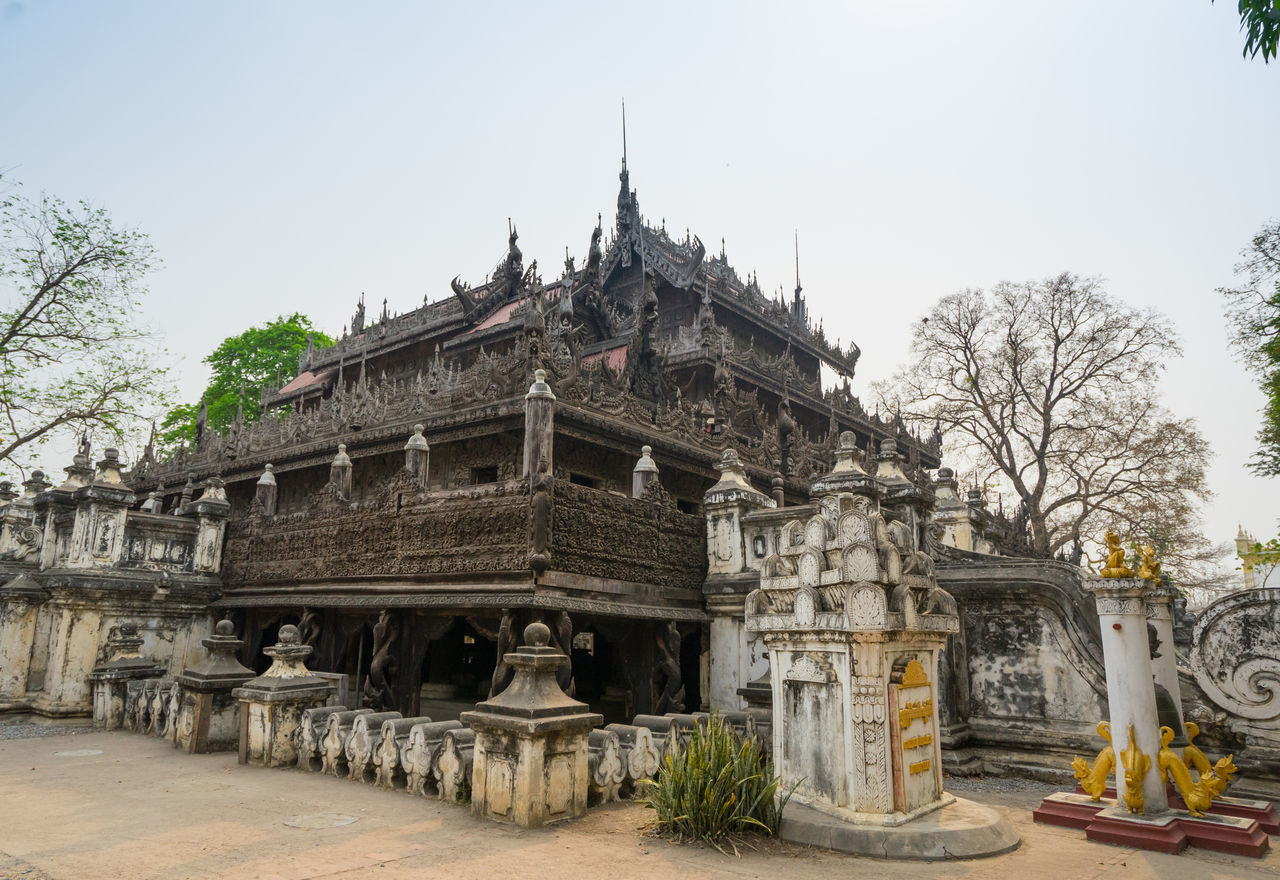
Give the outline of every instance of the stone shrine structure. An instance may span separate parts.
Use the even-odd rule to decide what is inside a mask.
[[[845,434],[833,471],[813,483],[813,513],[786,523],[776,552],[765,559],[759,586],[746,599],[746,628],[762,635],[769,652],[775,720],[774,760],[785,790],[798,783],[794,798],[858,824],[897,825],[944,805],[936,696],[937,655],[959,624],[955,601],[938,586],[930,558],[922,552],[920,496],[905,480],[898,484],[892,456],[881,455],[883,477],[870,475],[858,465],[854,437]]]

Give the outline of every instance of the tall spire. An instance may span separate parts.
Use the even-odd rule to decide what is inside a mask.
[[[796,283],[791,313],[798,324],[805,325],[807,320],[807,315],[806,310],[802,296],[802,287],[800,282],[798,250],[798,230],[795,231],[795,257]]]
[[[627,154],[625,116],[625,99],[623,105],[623,153],[621,170],[619,175],[620,185],[617,208],[617,228],[620,235],[625,235],[631,227],[634,220],[638,220],[638,210],[634,194],[630,188],[627,164]],[[630,265],[625,260],[623,265]]]
[[[798,298],[802,290],[799,271],[798,244],[798,228],[795,231],[795,272],[796,282],[795,293]]]

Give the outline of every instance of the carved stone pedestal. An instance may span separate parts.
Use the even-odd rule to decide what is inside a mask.
[[[234,624],[225,618],[216,625],[214,635],[201,641],[209,656],[201,663],[184,671],[177,679],[181,690],[177,729],[177,745],[189,753],[203,753],[236,749],[239,737],[238,700],[231,695],[233,690],[253,678],[253,671],[239,663],[235,656],[244,643],[234,637]]]
[[[139,650],[144,640],[138,636],[136,624],[122,624],[112,629],[107,644],[113,659],[94,668],[89,675],[93,694],[93,723],[95,727],[107,730],[118,729],[124,726],[125,708],[128,683],[133,680],[153,678],[164,674],[164,669],[141,655]]]
[[[296,764],[297,751],[295,735],[305,710],[324,705],[333,690],[332,682],[310,675],[303,662],[313,649],[301,643],[298,627],[286,624],[279,630],[279,643],[263,650],[273,661],[272,666],[261,676],[251,679],[231,692],[240,701],[239,762],[270,767]]]
[[[603,716],[589,712],[587,706],[568,697],[557,684],[556,671],[570,659],[549,646],[551,632],[546,625],[536,621],[524,629],[525,645],[503,658],[515,671],[511,684],[500,694],[459,717],[474,731],[471,807],[473,814],[528,827],[578,816],[586,811],[589,785],[588,746],[590,730],[603,722]]]

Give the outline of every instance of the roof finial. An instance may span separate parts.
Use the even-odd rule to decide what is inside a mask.
[[[625,173],[627,166],[627,152],[626,133],[625,110],[625,97],[622,100],[622,129],[623,147],[622,168]]]
[[[796,286],[795,291],[797,298],[802,291],[799,272],[798,243],[798,228],[795,231],[795,264]]]

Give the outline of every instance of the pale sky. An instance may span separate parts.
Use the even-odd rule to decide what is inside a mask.
[[[580,4],[248,2],[0,2],[0,165],[27,190],[92,201],[151,236],[166,266],[152,277],[147,312],[175,356],[183,394],[194,400],[208,378],[200,360],[222,339],[283,312],[302,311],[332,335],[342,330],[363,290],[376,314],[384,296],[399,313],[448,295],[451,276],[479,282],[505,249],[507,217],[517,223],[526,260],[537,258],[547,279],[558,276],[566,244],[581,261],[598,211],[612,220],[621,147],[619,101],[627,99],[630,168],[644,214],[682,236],[686,226],[716,250],[722,237],[740,274],[756,270],[764,291],[793,286],[792,232],[799,229],[802,284],[829,337],[853,338],[863,350],[855,391],[891,373],[907,356],[909,325],[945,293],[1070,271],[1104,277],[1113,296],[1167,313],[1182,335],[1187,356],[1169,366],[1161,388],[1171,410],[1197,418],[1216,452],[1209,474],[1218,499],[1206,510],[1206,532],[1217,541],[1234,538],[1237,521],[1265,538],[1280,518],[1277,484],[1246,473],[1262,397],[1228,350],[1217,287],[1231,283],[1236,254],[1266,220],[1280,216],[1280,65],[1244,60],[1234,1],[1182,0],[1079,2],[678,3]]]

